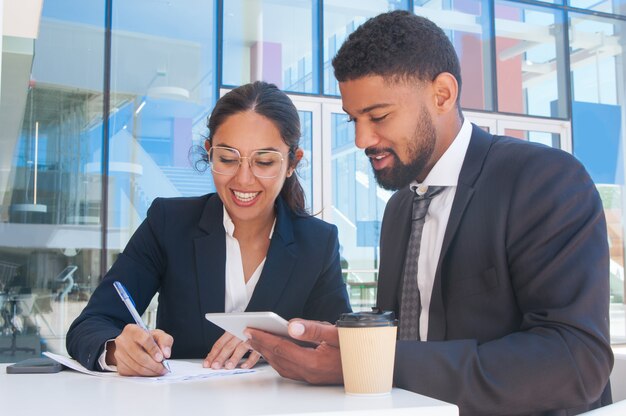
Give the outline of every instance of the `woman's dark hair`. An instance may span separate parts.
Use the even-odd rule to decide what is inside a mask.
[[[277,127],[284,142],[289,148],[288,164],[295,169],[296,162],[295,157],[301,135],[299,114],[291,100],[286,94],[278,89],[276,85],[261,81],[256,81],[233,89],[218,100],[208,120],[209,134],[207,140],[211,142],[216,131],[225,121],[229,116],[248,111],[252,111],[270,120]],[[298,215],[308,215],[305,206],[305,197],[303,189],[294,170],[293,174],[285,180],[280,194],[290,209]]]
[[[461,74],[459,60],[452,44],[441,28],[426,18],[404,11],[394,11],[381,14],[368,20],[354,31],[343,44],[332,61],[335,76],[339,82],[353,80],[366,76],[377,75],[390,80],[416,80],[432,82],[440,73],[448,72],[457,79],[460,100],[461,82]]]

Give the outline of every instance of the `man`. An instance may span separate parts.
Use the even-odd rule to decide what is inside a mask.
[[[387,204],[381,231],[378,307],[398,313],[400,334],[396,349],[394,385],[459,405],[461,414],[519,414],[570,415],[610,403],[609,375],[614,361],[609,342],[609,260],[605,220],[597,190],[582,165],[567,153],[516,139],[493,136],[464,120],[459,103],[461,81],[458,57],[442,30],[427,19],[398,11],[371,18],[350,36],[332,62],[342,95],[343,108],[355,124],[357,146],[366,150],[380,186],[398,190]],[[281,375],[314,383],[342,383],[336,327],[298,319],[290,323],[291,336],[323,343],[315,349],[306,349],[258,330],[247,329],[252,347],[263,355]],[[413,210],[422,198],[430,201],[423,228],[411,232]],[[410,241],[421,241],[419,253],[409,251]],[[412,325],[410,316],[422,312]],[[439,192],[429,197],[429,189]]]

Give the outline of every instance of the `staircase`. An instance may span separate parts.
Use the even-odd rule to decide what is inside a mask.
[[[196,171],[190,167],[167,167],[161,166],[160,169],[171,182],[176,189],[181,193],[181,196],[199,196],[207,193],[214,192],[215,188],[213,182],[211,172],[207,172],[201,173]]]

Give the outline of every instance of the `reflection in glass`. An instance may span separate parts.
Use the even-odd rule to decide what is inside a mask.
[[[517,129],[505,128],[504,135],[517,138],[531,142],[538,143],[551,147],[556,148],[560,148],[561,142],[559,134],[550,132],[531,130],[521,130]]]
[[[570,13],[570,59],[572,71],[572,118],[574,154],[583,162],[597,186],[603,202],[607,222],[610,252],[611,302],[624,303],[624,212],[623,205],[624,169],[624,158],[623,145],[625,140],[624,129],[626,109],[625,100],[626,71],[624,69],[626,36],[626,22],[593,16]],[[622,343],[625,339],[624,325],[617,325],[615,321],[611,326],[612,338],[619,336]],[[619,319],[623,321],[624,316],[622,312]],[[618,335],[615,331],[621,331]]]
[[[566,98],[565,66],[562,12],[540,7],[527,6],[508,2],[495,2],[496,57],[498,96],[498,111],[513,113],[560,118],[568,117]]]
[[[354,145],[354,128],[348,121],[347,115],[334,113],[331,117],[332,195],[332,220],[339,230],[339,239],[342,245],[341,253],[344,264],[342,268],[350,270],[344,275],[350,289],[351,303],[354,309],[367,309],[375,304],[375,293],[378,269],[378,250],[380,226],[385,206],[392,193],[381,188],[376,183],[370,163],[363,151]]]
[[[300,119],[302,135],[300,139],[300,148],[304,151],[304,155],[295,172],[297,175],[305,194],[305,207],[308,212],[312,214],[316,214],[313,210],[313,159],[315,156],[312,151],[313,123],[313,114],[309,111],[298,111]]]
[[[616,14],[626,15],[626,1],[622,0],[569,0],[568,2],[570,6],[578,8],[591,10],[599,12],[611,13]]]
[[[493,68],[491,68],[490,54],[491,44],[489,33],[490,11],[487,0],[469,0],[458,2],[442,2],[432,0],[424,2],[415,2],[414,13],[428,18],[434,22],[443,29],[454,46],[460,61],[462,82],[461,107],[469,109],[494,110],[492,78]]]
[[[2,63],[2,79],[0,128],[0,362],[14,361],[39,355],[44,349],[64,353],[64,335],[69,324],[90,294],[98,279],[100,267],[101,170],[89,168],[89,163],[101,154],[102,138],[103,85],[104,1],[83,2],[67,1],[45,2],[42,10],[20,10],[21,3],[16,3],[17,10],[22,12],[23,28],[34,28],[32,33],[3,34]]]
[[[317,26],[313,22],[314,0],[230,0],[224,2],[223,45],[223,66],[222,81],[224,85],[236,86],[259,80],[272,83],[286,91],[315,93],[319,92],[318,71],[318,57],[313,48],[314,41],[317,42]]]
[[[323,37],[324,41],[323,50],[324,94],[333,95],[339,95],[338,85],[333,73],[331,62],[334,57],[348,35],[368,19],[384,12],[396,10],[406,10],[408,5],[406,0],[367,0],[351,3],[341,0],[324,0],[324,15],[323,19],[324,33]]]
[[[114,253],[124,248],[129,238],[145,217],[148,208],[156,197],[196,196],[214,191],[210,172],[200,173],[194,169],[189,159],[189,151],[193,144],[202,145],[206,134],[206,120],[214,102],[215,80],[214,37],[212,31],[206,29],[214,26],[214,5],[212,1],[200,2],[189,0],[180,0],[173,2],[154,2],[143,0],[130,2],[114,2],[112,41],[112,78],[109,159],[109,197],[108,212],[110,248]],[[97,165],[99,161],[95,157],[93,163]]]

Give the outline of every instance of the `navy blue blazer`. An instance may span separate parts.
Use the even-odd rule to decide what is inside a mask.
[[[145,220],[139,227],[91,297],[87,306],[72,324],[67,335],[67,349],[69,354],[88,369],[98,370],[97,360],[106,341],[119,335],[126,324],[134,322],[113,287],[113,281],[119,280],[126,286],[133,298],[140,313],[144,312],[154,295],[158,292],[157,327],[174,336],[171,358],[204,358],[224,331],[204,319],[206,312],[224,312],[225,302],[225,264],[226,254],[225,231],[223,225],[223,204],[216,193],[192,198],[157,198],[152,204]],[[288,320],[295,317],[324,321],[335,322],[341,313],[351,310],[346,289],[341,273],[337,227],[316,218],[294,215],[279,196],[276,205],[276,224],[262,273],[246,311],[273,311]]]
[[[396,349],[395,384],[399,387],[457,404],[461,415],[499,415],[520,414],[565,415],[576,414],[610,402],[609,377],[613,362],[609,338],[609,258],[607,232],[602,205],[596,188],[582,165],[572,156],[562,151],[512,138],[493,136],[475,126],[460,174],[436,272],[429,311],[428,342],[399,341]],[[406,187],[393,195],[386,207],[381,232],[381,256],[378,297],[379,308],[400,311],[402,271],[409,235],[413,194]]]

